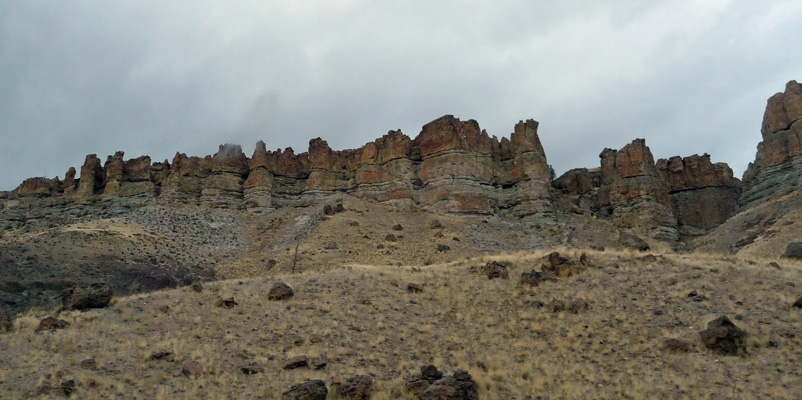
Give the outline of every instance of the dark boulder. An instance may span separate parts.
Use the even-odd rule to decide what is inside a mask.
[[[618,242],[621,246],[628,248],[634,249],[640,251],[646,251],[650,248],[647,242],[635,235],[626,233],[621,233],[619,237]]]
[[[457,371],[451,376],[445,377],[436,381],[424,390],[420,396],[420,400],[479,400],[477,385],[468,372],[462,371]]]
[[[294,385],[288,390],[282,394],[282,400],[325,400],[328,394],[328,390],[323,380],[312,380],[306,382]]]
[[[668,352],[673,354],[677,354],[684,353],[688,352],[690,348],[690,343],[686,341],[674,338],[668,338],[663,341],[663,349]]]
[[[788,244],[785,253],[781,256],[784,258],[798,259],[802,259],[802,242],[792,242]]]
[[[407,291],[410,293],[421,293],[423,290],[422,286],[413,283],[409,283],[407,286]]]
[[[740,352],[745,351],[745,339],[746,333],[735,325],[727,316],[721,316],[709,322],[706,330],[700,331],[699,333],[703,343],[706,347],[721,355],[736,355]]]
[[[228,297],[230,298],[220,298],[215,302],[215,306],[228,309],[232,308],[238,304],[233,297]]]
[[[62,293],[62,305],[64,310],[82,310],[94,308],[102,308],[108,305],[112,298],[112,290],[106,283],[96,283],[84,288],[80,287],[65,289]]]
[[[60,320],[54,317],[46,317],[40,321],[40,325],[36,328],[35,332],[48,331],[52,331],[58,329],[63,329],[69,327],[70,323],[64,320]]]
[[[10,332],[12,329],[13,325],[13,321],[11,316],[0,309],[0,334]]]
[[[299,368],[303,367],[307,367],[309,362],[308,357],[304,355],[294,357],[290,358],[284,361],[283,365],[283,369],[287,369],[287,370]]]
[[[487,276],[488,279],[500,278],[504,279],[508,279],[509,275],[507,265],[496,261],[492,261],[484,265],[481,269],[482,274]]]
[[[294,295],[294,291],[290,286],[283,282],[276,282],[270,290],[268,294],[268,300],[285,300],[290,298]]]
[[[350,400],[370,400],[374,392],[373,385],[373,378],[367,375],[357,375],[348,378],[346,381],[336,386],[334,390],[336,391],[341,399]]]

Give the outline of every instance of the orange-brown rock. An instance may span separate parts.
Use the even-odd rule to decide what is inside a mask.
[[[677,218],[679,227],[685,235],[693,235],[700,234],[719,225],[736,212],[741,191],[741,182],[733,176],[732,171],[726,163],[712,163],[708,154],[701,155],[694,155],[684,158],[677,156],[667,159],[659,159],[656,165],[657,173],[661,180],[669,189],[673,212]]]
[[[764,116],[761,132],[763,140],[758,144],[756,157],[754,162],[750,163],[743,177],[744,191],[739,203],[745,209],[755,203],[786,194],[800,188],[798,183],[802,177],[802,143],[802,85],[793,80],[786,84],[785,92],[777,93],[768,100]]]
[[[133,182],[150,181],[154,178],[151,175],[151,159],[147,156],[140,156],[140,157],[133,159],[124,162],[123,167],[122,180],[125,182]]]
[[[75,191],[76,187],[76,169],[71,166],[65,174],[65,178],[62,185],[63,186],[63,190],[66,195],[70,195]]]
[[[96,192],[99,192],[105,186],[105,175],[99,159],[96,154],[91,154],[86,156],[85,162],[81,169],[81,174],[75,196],[82,200],[87,200],[93,198]]]
[[[223,207],[234,207],[241,202],[243,195],[243,185],[245,178],[249,171],[248,160],[242,151],[240,145],[227,144],[219,146],[218,152],[212,157],[206,157],[201,164],[199,176],[204,178],[201,183],[201,200],[208,205]]]
[[[250,172],[246,180],[243,185],[244,206],[249,210],[256,212],[268,211],[272,205],[272,192],[274,181],[274,176],[269,170],[269,162],[264,141],[258,141],[253,156],[249,162]]]
[[[565,193],[573,195],[579,195],[589,192],[595,188],[601,186],[601,177],[599,168],[591,170],[584,168],[576,168],[568,171],[551,183],[553,187]]]
[[[645,139],[635,139],[618,151],[610,149],[606,149],[600,154],[601,162],[601,171],[602,177],[605,183],[609,183],[616,178],[626,178],[644,175],[649,175],[653,176],[656,174],[654,159],[650,150],[645,144]]]
[[[785,92],[778,92],[768,100],[762,125],[761,133],[764,139],[768,136],[776,132],[789,129],[792,123],[802,118],[802,85],[793,80],[787,83]]]
[[[228,173],[237,174],[243,176],[247,174],[249,170],[248,160],[244,153],[243,153],[240,145],[232,144],[227,144],[223,145],[220,145],[218,151],[211,159],[210,172],[215,173]]]
[[[478,151],[477,144],[481,131],[478,124],[475,120],[470,120],[463,122],[451,115],[445,115],[423,126],[422,130],[419,136],[414,139],[413,144],[419,151],[420,156],[424,159],[436,154],[451,150],[463,150]]]
[[[670,192],[704,188],[709,187],[740,187],[740,181],[734,177],[731,169],[726,163],[712,163],[708,154],[701,155],[693,155],[685,158],[677,156],[666,159],[657,160],[656,170],[660,180],[667,184]]]
[[[40,197],[51,196],[60,192],[62,185],[57,177],[51,179],[40,177],[33,177],[25,180],[14,192],[16,196],[38,196]]]

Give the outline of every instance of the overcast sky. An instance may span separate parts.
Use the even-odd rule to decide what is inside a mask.
[[[63,177],[70,165],[79,169],[86,154],[95,153],[102,159],[120,149],[128,159],[147,154],[155,161],[171,159],[176,151],[201,156],[214,153],[221,143],[239,143],[249,157],[257,140],[264,140],[269,150],[291,146],[298,152],[306,151],[310,138],[322,137],[335,149],[356,148],[398,127],[414,139],[422,125],[445,114],[476,121],[492,135],[508,137],[517,121],[532,118],[540,122],[539,134],[549,161],[559,173],[575,167],[597,167],[602,148],[619,148],[636,138],[645,138],[656,158],[709,152],[714,162],[728,162],[739,177],[755,155],[766,100],[792,79],[802,80],[802,1],[673,0],[659,1],[330,1],[70,1],[0,0],[0,190],[11,190],[29,176]]]

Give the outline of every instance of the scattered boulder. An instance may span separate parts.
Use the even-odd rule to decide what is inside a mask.
[[[312,380],[302,383],[293,385],[287,391],[282,394],[282,400],[325,400],[328,395],[328,390],[323,380]]]
[[[438,220],[434,220],[429,226],[430,229],[439,229],[443,227],[442,223]]]
[[[186,361],[182,366],[182,374],[186,376],[191,378],[193,377],[197,377],[203,374],[203,367],[198,362],[194,361]]]
[[[284,361],[283,365],[283,369],[289,370],[308,366],[308,357],[304,355],[294,357],[290,358]]]
[[[75,380],[72,379],[61,381],[60,388],[62,392],[65,396],[70,397],[75,391],[77,386]]]
[[[286,300],[294,296],[294,291],[290,286],[283,282],[276,282],[270,290],[268,294],[268,300]]]
[[[80,367],[83,369],[92,370],[96,370],[97,368],[97,363],[95,359],[93,358],[87,358],[89,359],[85,359],[80,362]]]
[[[699,333],[703,343],[706,347],[721,355],[736,355],[741,351],[745,351],[745,339],[746,333],[735,325],[727,316],[721,316],[709,322],[706,330],[700,331]]]
[[[403,230],[403,226],[399,224],[397,224],[392,227],[392,230],[398,231],[402,231]]]
[[[467,371],[456,371],[452,375],[436,381],[422,392],[420,400],[450,400],[454,399],[465,400],[479,400],[478,388],[475,382]]]
[[[448,245],[442,244],[438,244],[437,247],[437,251],[440,252],[445,252],[450,250],[450,248]]]
[[[261,366],[253,364],[249,364],[240,367],[240,372],[245,375],[253,375],[264,372],[264,368]]]
[[[374,385],[373,378],[367,375],[357,375],[348,378],[343,382],[333,386],[333,390],[339,395],[339,398],[346,400],[370,400],[374,392],[373,383]]]
[[[792,242],[788,244],[785,253],[781,256],[784,258],[798,259],[802,259],[802,242]]]
[[[421,396],[424,391],[434,382],[442,378],[443,374],[437,370],[437,368],[433,365],[426,365],[421,367],[420,374],[417,374],[407,377],[404,384],[406,391],[417,397]]]
[[[564,302],[558,300],[554,300],[547,305],[547,309],[553,313],[556,313],[565,311],[565,306]]]
[[[618,242],[621,246],[628,248],[634,249],[640,251],[646,251],[650,248],[647,242],[635,235],[627,233],[622,232],[619,237]]]
[[[478,389],[476,384],[469,373],[464,371],[455,371],[453,375],[444,377],[442,372],[438,371],[433,365],[421,366],[421,373],[413,375],[407,378],[404,385],[406,390],[417,398],[428,400],[460,400],[464,399],[469,400],[478,400]]]
[[[0,310],[0,334],[9,332],[12,330],[13,324],[12,317],[4,312],[3,310]]]
[[[663,346],[664,350],[670,353],[675,354],[685,353],[689,351],[690,347],[690,343],[686,341],[674,338],[668,338],[663,341]]]
[[[550,265],[552,268],[556,268],[568,262],[567,258],[563,257],[557,252],[553,252],[548,255],[548,261]]]
[[[641,261],[645,262],[646,263],[653,263],[657,261],[657,257],[655,255],[651,254],[644,255],[646,256],[641,257]]]
[[[63,329],[69,327],[70,323],[64,320],[61,320],[54,317],[46,317],[40,321],[40,325],[36,328],[35,332],[48,331],[52,331],[58,329]]]
[[[174,357],[174,353],[170,351],[159,351],[151,354],[149,357],[150,360],[160,360],[173,361]]]
[[[532,286],[538,286],[541,282],[550,281],[556,281],[557,279],[553,273],[549,272],[541,272],[533,270],[529,272],[525,272],[521,274],[520,283]]]
[[[792,305],[793,307],[798,308],[802,308],[802,297],[799,297]]]
[[[412,283],[409,283],[407,286],[407,291],[410,293],[420,293],[424,290],[423,289],[420,285]]]
[[[106,283],[96,283],[84,288],[77,287],[66,289],[62,292],[62,307],[66,310],[82,310],[94,308],[102,308],[107,306],[111,300],[112,296],[111,288]]]
[[[229,309],[239,304],[234,300],[233,296],[225,299],[221,298],[220,298],[215,302],[215,306]]]
[[[504,279],[508,279],[509,275],[507,265],[496,261],[491,261],[484,265],[481,269],[482,274],[487,276],[488,279],[500,278]]]
[[[569,304],[567,308],[568,312],[576,314],[589,308],[588,302],[583,299],[579,298],[576,299],[573,299]]]
[[[387,234],[385,237],[385,241],[394,242],[398,241],[397,240],[396,236],[393,234]]]

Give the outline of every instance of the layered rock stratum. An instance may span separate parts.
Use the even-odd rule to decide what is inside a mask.
[[[497,213],[523,215],[549,210],[549,166],[537,133],[538,123],[532,120],[518,122],[509,138],[490,137],[474,120],[462,121],[448,114],[423,126],[421,133],[413,140],[397,129],[359,149],[335,151],[321,138],[311,139],[307,153],[295,154],[293,149],[267,151],[264,142],[258,142],[251,158],[246,156],[238,144],[222,144],[215,155],[200,157],[177,153],[172,161],[152,163],[147,155],[125,161],[123,152],[117,152],[102,164],[94,153],[87,156],[78,180],[72,168],[64,179],[30,178],[5,197],[11,199],[51,199],[41,202],[43,206],[67,202],[89,202],[112,197],[147,197],[163,201],[265,212],[277,207],[309,204],[320,198],[337,193],[345,193],[402,208],[420,207],[426,211],[489,214]]]

